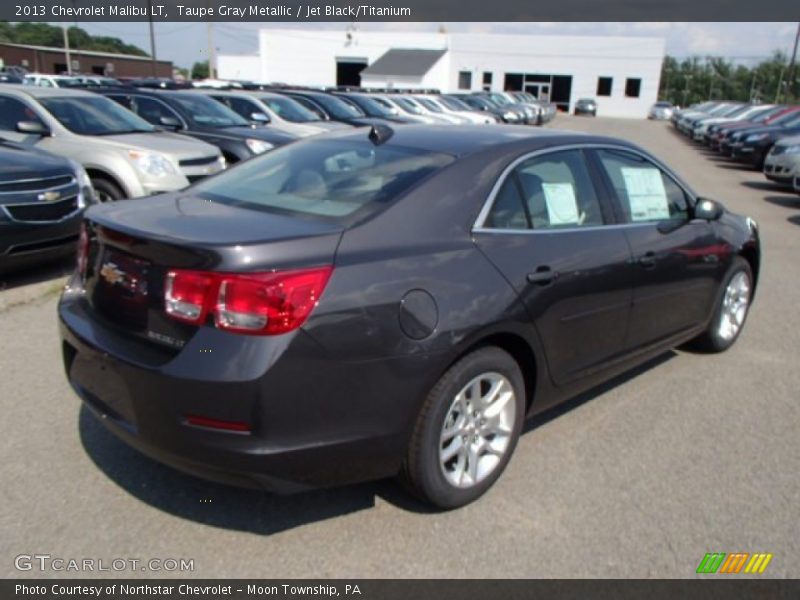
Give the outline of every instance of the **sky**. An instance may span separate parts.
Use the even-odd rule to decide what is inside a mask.
[[[746,64],[752,64],[770,56],[776,50],[791,53],[798,24],[789,22],[755,23],[733,23],[729,22],[707,23],[649,22],[621,23],[545,23],[541,22],[489,23],[361,23],[357,26],[362,31],[390,30],[435,31],[443,24],[449,32],[507,33],[549,35],[567,34],[584,35],[614,35],[651,36],[665,38],[667,54],[679,57],[698,55],[724,56]],[[155,24],[157,57],[161,59],[170,60],[180,67],[190,67],[194,62],[207,60],[207,27],[205,23],[166,22]],[[345,29],[348,23],[271,23],[234,22],[213,24],[214,44],[220,54],[255,54],[257,50],[257,30],[268,27],[301,27],[311,29]],[[115,36],[149,51],[148,23],[99,23],[79,22],[78,25],[92,34]]]

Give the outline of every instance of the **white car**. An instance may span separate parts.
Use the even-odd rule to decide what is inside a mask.
[[[412,99],[421,105],[423,109],[433,116],[443,119],[453,124],[462,125],[471,123],[471,121],[465,117],[453,114],[445,110],[442,106],[429,96],[415,95]]]
[[[410,103],[399,102],[396,98],[386,95],[371,94],[370,97],[383,105],[390,110],[397,116],[422,124],[441,124],[441,121],[424,113],[417,105]]]
[[[669,101],[658,101],[652,105],[648,113],[648,118],[654,120],[667,120],[671,119],[676,109]]]
[[[496,124],[498,120],[491,115],[473,110],[458,100],[437,95],[438,96],[426,96],[426,98],[442,109],[446,114],[450,114],[465,119],[472,124]]]
[[[780,139],[775,143],[770,151],[765,158],[764,163],[763,172],[766,178],[779,184],[796,187],[797,177],[800,176],[800,136],[793,136]]]
[[[83,87],[83,83],[78,78],[69,76],[32,73],[24,76],[24,85],[32,85],[41,87],[60,88],[70,88]]]
[[[333,122],[326,122],[291,99],[286,97],[259,91],[225,90],[195,88],[190,92],[203,94],[213,98],[226,106],[253,124],[259,124],[300,137],[306,137],[323,133],[332,129],[347,128],[345,124]],[[295,121],[290,120],[284,116],[291,108]],[[296,106],[285,107],[291,102]],[[276,106],[282,99],[281,106]]]

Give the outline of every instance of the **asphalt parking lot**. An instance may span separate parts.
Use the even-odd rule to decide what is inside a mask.
[[[118,442],[83,409],[63,376],[55,313],[59,266],[40,276],[9,277],[0,290],[0,339],[2,343],[0,446],[4,460],[0,478],[0,574],[5,577],[78,576],[82,573],[16,571],[13,558],[21,554],[45,554],[66,559],[194,559],[194,577],[474,577],[691,577],[706,552],[768,552],[774,555],[766,576],[800,577],[800,285],[800,196],[769,184],[760,173],[741,169],[686,140],[665,123],[558,116],[553,126],[625,137],[639,143],[677,170],[696,190],[758,220],[761,228],[763,255],[761,282],[753,308],[739,342],[725,355],[705,356],[683,351],[670,352],[641,369],[530,423],[504,476],[486,497],[451,513],[430,513],[389,481],[285,497],[207,484],[156,464]],[[119,575],[164,577],[171,573],[122,571]]]

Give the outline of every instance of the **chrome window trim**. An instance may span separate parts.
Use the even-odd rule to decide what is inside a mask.
[[[529,152],[517,158],[504,168],[491,190],[472,226],[471,233],[534,234],[549,234],[566,232],[587,231],[600,229],[653,226],[653,221],[633,223],[617,223],[580,227],[545,229],[506,229],[486,227],[485,222],[492,208],[497,195],[511,172],[520,164],[530,159],[562,151],[590,149],[606,149],[629,152],[653,163],[669,176],[673,181],[685,194],[690,205],[696,203],[696,194],[668,167],[658,159],[634,147],[619,144],[597,143],[574,143],[545,148]],[[590,173],[593,184],[595,183]]]

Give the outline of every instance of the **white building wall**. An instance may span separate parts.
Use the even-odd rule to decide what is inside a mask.
[[[261,79],[261,59],[259,55],[221,55],[217,57],[217,70],[219,76],[225,79],[257,81]],[[226,75],[219,75],[222,73]]]
[[[336,86],[336,59],[360,61],[371,64],[392,48],[445,49],[449,50],[421,80],[394,80],[395,87],[437,88],[446,91],[458,91],[459,71],[466,70],[472,72],[472,90],[482,90],[482,75],[486,70],[493,73],[492,90],[503,91],[506,73],[518,73],[572,76],[570,111],[579,97],[597,97],[598,115],[644,118],[650,105],[656,101],[664,49],[664,39],[639,37],[573,36],[537,36],[502,34],[454,34],[377,31],[373,32],[353,31],[349,39],[344,28],[334,31],[276,29],[260,31],[258,66],[248,57],[219,56],[219,77],[314,86]],[[625,97],[625,83],[628,78],[642,79],[639,98]],[[597,96],[598,77],[613,78],[612,94],[608,97]],[[383,78],[370,78],[363,81],[364,86],[385,87],[388,82]]]

